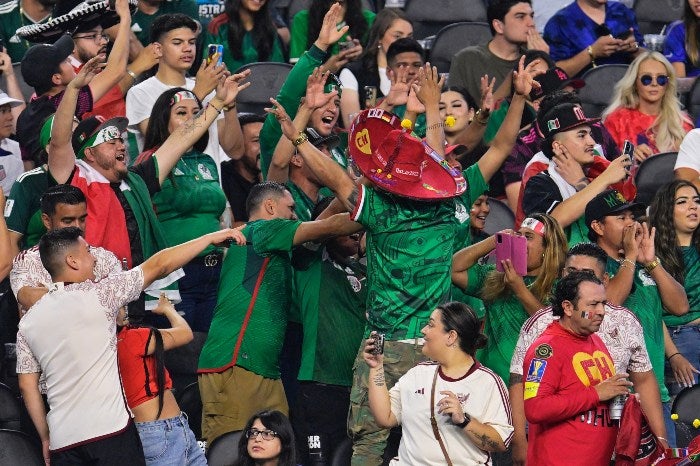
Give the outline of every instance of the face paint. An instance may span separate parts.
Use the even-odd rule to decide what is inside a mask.
[[[581,313],[581,317],[589,320],[591,319],[592,313],[588,311],[582,311]]]

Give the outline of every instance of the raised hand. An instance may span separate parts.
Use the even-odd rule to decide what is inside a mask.
[[[513,81],[513,85],[516,93],[522,96],[528,96],[533,88],[539,88],[542,86],[533,78],[536,76],[544,73],[545,71],[537,68],[540,63],[539,59],[533,61],[526,66],[525,65],[525,56],[522,56],[518,66],[518,71],[514,71]]]
[[[80,71],[68,85],[78,89],[88,85],[97,74],[106,65],[103,61],[105,55],[100,54],[87,61],[82,67]]]
[[[322,71],[317,66],[307,80],[306,94],[304,100],[303,105],[312,111],[318,108],[324,107],[326,105],[339,94],[336,89],[329,93],[324,93],[324,87],[330,72],[328,71]]]
[[[377,368],[383,364],[383,353],[375,354],[377,332],[372,332],[369,338],[365,342],[365,347],[363,353],[363,358],[370,368]]]
[[[346,25],[339,29],[337,28],[341,7],[339,3],[334,3],[324,17],[321,29],[318,37],[315,43],[319,48],[325,51],[333,44],[334,44],[344,36],[350,28]]]
[[[655,252],[655,247],[654,242],[656,230],[655,227],[650,228],[646,222],[641,222],[641,239],[639,249],[638,261],[645,265],[654,261],[656,257]]]
[[[273,105],[273,107],[263,109],[268,113],[274,115],[277,120],[280,124],[283,133],[289,140],[293,140],[297,137],[299,133],[286,111],[274,98],[270,98],[270,101]]]
[[[209,64],[207,58],[204,58],[196,74],[195,79],[196,87],[199,92],[195,92],[196,95],[201,96],[206,96],[216,88],[218,84],[226,78],[228,72],[225,64],[217,65],[218,53],[213,55],[213,58]]]
[[[440,76],[436,67],[431,67],[430,63],[426,63],[419,71],[417,83],[413,83],[413,88],[419,101],[425,106],[434,105],[437,107],[439,104],[442,88],[444,84],[445,78]]]
[[[408,69],[405,67],[399,67],[397,72],[390,70],[388,74],[391,84],[390,90],[385,99],[388,104],[394,106],[403,105],[407,103],[408,97],[408,93],[410,89],[410,84],[408,81]]]
[[[152,309],[152,312],[159,315],[165,315],[169,311],[176,312],[174,306],[170,300],[166,295],[166,294],[162,292],[159,297],[158,303],[156,307]]]
[[[493,91],[495,84],[496,80],[495,76],[489,83],[489,78],[488,74],[486,74],[480,78],[481,97],[480,108],[482,109],[491,111],[494,110],[494,104]]]
[[[564,145],[555,140],[552,144],[554,154],[553,161],[555,170],[559,173],[566,182],[578,189],[577,184],[588,181],[580,164],[569,154],[568,150]]]
[[[605,181],[610,185],[623,180],[629,175],[629,168],[632,162],[629,156],[625,155],[621,155],[621,156],[612,161],[610,164],[600,176],[606,176]]]
[[[240,91],[250,86],[252,82],[243,82],[251,76],[251,69],[247,69],[242,72],[229,76],[217,84],[216,97],[222,102],[224,106],[229,106],[233,105]]]
[[[245,224],[238,227],[231,229],[225,229],[210,233],[211,240],[211,244],[225,246],[227,247],[232,244],[235,243],[240,246],[246,245],[246,239],[244,235],[241,230],[246,226]]]

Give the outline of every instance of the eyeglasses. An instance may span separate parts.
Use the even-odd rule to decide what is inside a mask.
[[[274,431],[270,430],[264,430],[250,429],[246,431],[246,438],[250,440],[250,439],[257,438],[259,435],[262,436],[262,439],[268,441],[272,440],[277,437],[278,437],[278,433]]]
[[[109,36],[103,33],[101,34],[95,33],[91,33],[93,34],[89,34],[81,36],[73,36],[74,39],[82,39],[91,40],[97,43],[98,43],[103,40],[107,41],[107,43],[110,39]]]
[[[640,81],[642,85],[647,86],[651,85],[654,78],[653,76],[645,74],[640,77]],[[669,80],[669,76],[665,75],[659,75],[655,77],[656,83],[660,86],[665,86]]]

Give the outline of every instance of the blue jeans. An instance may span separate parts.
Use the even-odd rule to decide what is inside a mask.
[[[189,426],[186,415],[182,412],[179,416],[169,419],[146,422],[137,422],[136,427],[140,436],[147,465],[152,466],[165,466],[196,465],[206,466],[207,462],[204,453],[198,445],[195,437]]]
[[[218,287],[222,263],[222,258],[218,257],[218,261],[214,266],[211,260],[205,261],[205,257],[196,257],[182,268],[186,275],[177,282],[182,301],[175,307],[180,313],[184,313],[184,317],[194,332],[208,332],[217,300]]]
[[[686,325],[682,326],[668,327],[669,333],[678,350],[695,368],[700,370],[700,325]],[[670,363],[666,360],[665,374],[666,372],[666,385],[669,389],[669,393],[673,396],[677,395],[684,387],[676,382]],[[694,374],[694,384],[698,384],[698,374]]]
[[[666,438],[670,447],[675,449],[676,445],[676,439],[675,422],[671,419],[672,409],[672,402],[666,402],[662,403],[664,422],[667,431]]]

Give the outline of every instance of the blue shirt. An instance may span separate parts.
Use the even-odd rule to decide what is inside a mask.
[[[669,27],[669,31],[665,41],[663,52],[665,56],[671,63],[678,62],[684,63],[686,71],[686,77],[692,77],[700,75],[700,68],[695,66],[690,60],[686,52],[685,45],[685,24],[680,20],[672,23]]]
[[[547,22],[544,32],[544,38],[550,47],[550,55],[554,61],[566,60],[574,56],[594,43],[598,37],[596,29],[600,26],[583,12],[576,1],[560,10]],[[614,1],[608,1],[605,6],[606,11],[604,23],[614,37],[623,34],[633,27],[635,39],[643,47],[643,37],[639,31],[634,12],[621,3]],[[619,52],[607,57],[596,58],[596,65],[611,64],[629,64],[632,60],[632,54],[625,52]],[[579,76],[589,69],[590,65],[580,71]]]

